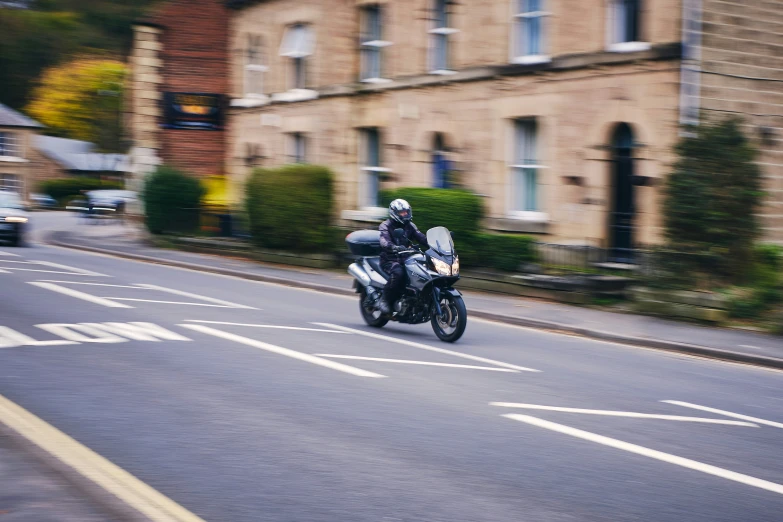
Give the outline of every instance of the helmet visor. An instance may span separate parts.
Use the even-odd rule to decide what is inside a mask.
[[[408,209],[403,209],[396,211],[396,215],[402,220],[409,220],[411,217],[411,211]]]

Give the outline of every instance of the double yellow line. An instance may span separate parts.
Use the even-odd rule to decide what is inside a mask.
[[[46,452],[71,468],[77,473],[116,497],[128,506],[153,522],[203,522],[205,521],[160,493],[129,473],[3,396],[0,394],[0,422]]]

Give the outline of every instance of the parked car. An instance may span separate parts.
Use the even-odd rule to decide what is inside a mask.
[[[13,246],[19,246],[23,244],[29,218],[22,200],[16,193],[5,191],[0,191],[0,240],[9,243]]]
[[[30,200],[34,208],[41,209],[52,209],[57,208],[58,204],[56,200],[50,196],[45,194],[30,194]]]

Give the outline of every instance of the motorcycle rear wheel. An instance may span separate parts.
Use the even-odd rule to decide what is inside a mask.
[[[440,305],[442,312],[440,316],[434,311],[431,320],[431,324],[434,332],[441,341],[452,343],[460,339],[465,332],[467,321],[467,311],[462,297],[449,295],[444,295],[441,299]]]
[[[359,304],[362,317],[368,326],[376,328],[381,328],[387,324],[389,320],[389,318],[373,307],[372,304],[367,302],[368,301],[367,297],[366,290],[362,290],[360,294],[360,299]]]

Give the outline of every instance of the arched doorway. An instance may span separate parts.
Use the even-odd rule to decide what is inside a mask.
[[[634,144],[634,138],[632,128],[626,123],[620,123],[616,127],[612,137],[611,149],[612,153],[611,170],[611,201],[609,225],[609,236],[610,260],[619,263],[632,263],[634,259],[635,198],[634,187],[635,163],[633,158]]]
[[[450,163],[447,156],[447,148],[445,138],[442,133],[435,133],[433,143],[431,163],[433,171],[433,188],[450,188],[449,173],[451,169]]]

